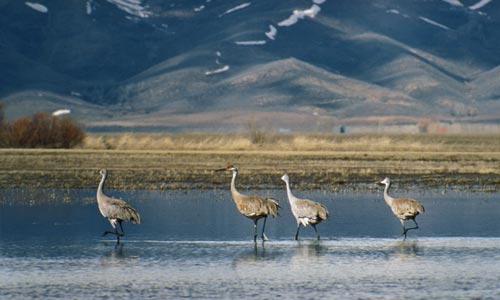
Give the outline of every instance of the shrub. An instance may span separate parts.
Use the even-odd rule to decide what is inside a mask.
[[[6,125],[5,132],[6,141],[7,146],[13,147],[34,148],[72,148],[82,143],[85,137],[85,135],[81,128],[73,121],[67,117],[52,116],[45,113],[36,113],[30,118],[24,117],[17,120],[12,123]]]
[[[27,117],[23,117],[10,124],[7,125],[6,133],[8,146],[17,147],[30,147],[32,140],[32,132],[33,132],[31,120]]]
[[[253,144],[264,144],[268,138],[268,134],[266,132],[258,122],[254,120],[250,120],[252,121],[248,121],[247,126],[246,125],[250,141]]]

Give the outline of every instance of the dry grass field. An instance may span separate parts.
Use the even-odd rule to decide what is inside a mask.
[[[0,188],[96,188],[99,181],[98,169],[105,167],[110,171],[107,187],[122,189],[176,189],[199,188],[227,188],[231,174],[213,171],[230,163],[237,165],[240,170],[239,185],[241,189],[252,188],[282,188],[281,175],[286,171],[291,177],[292,183],[296,188],[333,190],[375,188],[374,183],[386,176],[392,177],[394,182],[404,188],[419,186],[488,191],[500,191],[500,136],[492,134],[464,135],[352,135],[305,133],[275,134],[260,132],[253,132],[245,134],[200,133],[164,134],[137,133],[117,134],[89,134],[82,148],[69,150],[22,149],[0,149]]]

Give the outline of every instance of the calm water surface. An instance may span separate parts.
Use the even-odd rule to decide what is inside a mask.
[[[290,299],[500,299],[500,195],[476,193],[407,193],[400,191],[397,195],[418,198],[428,211],[418,219],[421,229],[409,232],[407,241],[400,241],[401,226],[383,200],[381,193],[335,193],[312,191],[295,191],[296,195],[324,203],[330,211],[331,218],[317,226],[323,239],[315,242],[312,228],[301,229],[300,242],[294,242],[295,224],[284,191],[268,190],[258,193],[278,198],[282,207],[280,217],[268,220],[266,232],[271,241],[254,244],[252,240],[252,221],[239,215],[227,191],[107,191],[111,195],[125,199],[140,211],[144,224],[136,225],[126,223],[123,243],[117,246],[112,237],[101,237],[102,231],[109,229],[109,223],[99,214],[92,190],[2,190],[0,219],[0,299],[173,299],[177,298],[226,299],[244,298],[265,299],[275,298]]]

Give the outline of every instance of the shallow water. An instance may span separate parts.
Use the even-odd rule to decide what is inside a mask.
[[[323,239],[316,242],[312,228],[301,229],[300,242],[293,241],[295,226],[284,192],[272,190],[258,192],[279,199],[282,209],[279,218],[268,220],[266,232],[271,241],[254,244],[252,240],[252,222],[238,214],[227,191],[107,191],[126,200],[140,211],[143,221],[140,225],[125,224],[126,236],[118,247],[112,237],[101,237],[101,233],[109,228],[109,223],[99,214],[92,190],[2,190],[0,227],[0,299],[126,299],[219,298],[349,299],[499,299],[500,292],[500,220],[496,214],[500,211],[499,194],[461,193],[397,193],[419,199],[426,208],[426,213],[417,218],[421,229],[409,231],[407,241],[400,241],[401,227],[382,198],[381,193],[333,193],[313,191],[295,191],[297,196],[310,198],[325,204],[331,212],[331,219],[317,225]]]

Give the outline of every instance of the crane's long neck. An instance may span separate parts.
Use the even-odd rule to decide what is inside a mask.
[[[386,183],[385,185],[384,194],[384,199],[386,203],[387,203],[390,207],[393,201],[395,199],[390,196],[389,196],[388,192],[390,187],[390,183]]]
[[[296,198],[295,197],[292,193],[289,182],[288,180],[285,180],[286,187],[288,199],[291,205],[293,201],[295,201]]]
[[[238,172],[237,171],[233,171],[233,174],[230,187],[231,195],[232,193],[233,198],[233,200],[235,196],[242,195],[237,191],[236,186],[236,178],[238,174]]]
[[[104,196],[103,189],[106,178],[107,177],[106,174],[103,174],[102,178],[99,184],[97,191],[97,199],[99,202],[100,197]]]

